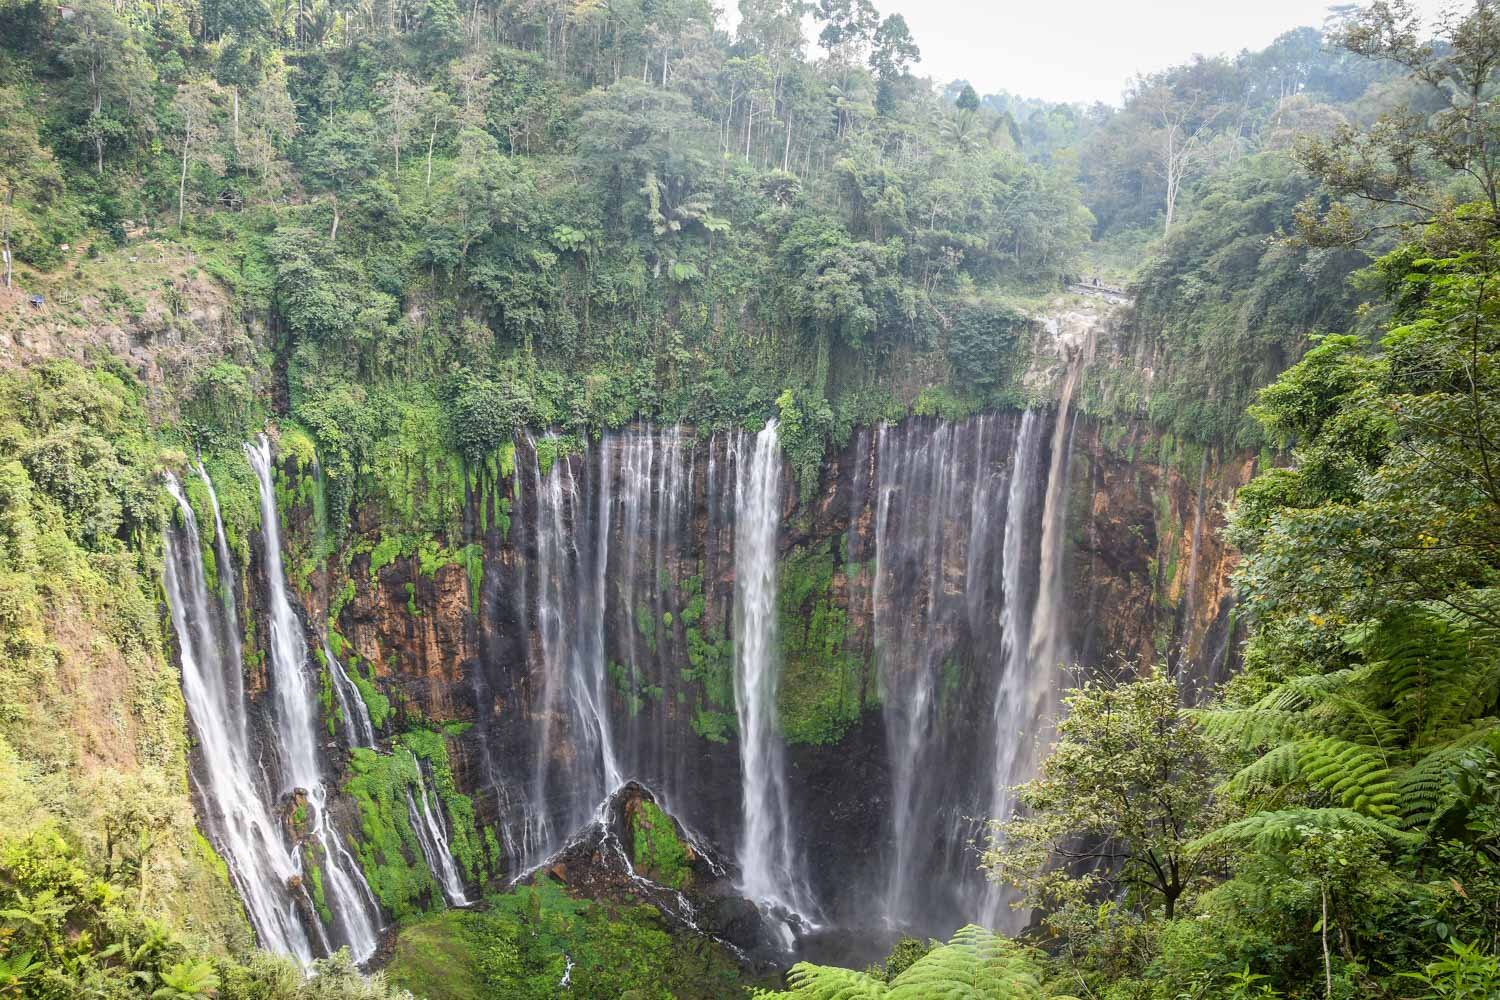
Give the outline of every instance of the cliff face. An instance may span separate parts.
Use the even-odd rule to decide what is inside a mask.
[[[1138,670],[1164,660],[1190,685],[1222,678],[1235,658],[1229,578],[1235,556],[1218,537],[1223,503],[1253,470],[1250,460],[1196,450],[1136,426],[1104,426],[1079,416],[1056,436],[1056,414],[996,414],[950,426],[930,419],[859,431],[826,463],[818,489],[807,497],[783,488],[777,602],[781,684],[776,703],[786,741],[785,788],[801,863],[825,917],[851,924],[884,912],[936,934],[986,906],[970,843],[1004,783],[1035,763],[1023,748],[1046,730],[1050,702],[1039,696],[1028,725],[1006,730],[1004,675],[1026,659],[1012,650],[1022,629],[1052,627],[1056,654],[1087,669]],[[554,439],[524,440],[469,483],[463,525],[470,548],[382,553],[378,534],[367,534],[344,573],[309,576],[303,595],[315,623],[331,609],[350,661],[393,703],[387,735],[427,724],[448,728],[457,787],[473,796],[480,822],[496,824],[509,873],[534,865],[593,814],[617,780],[639,779],[694,831],[732,852],[742,833],[741,765],[735,698],[735,518],[740,459],[753,435],[696,436],[685,429],[637,427],[572,450]],[[1045,498],[1051,441],[1064,442],[1058,615],[1054,624],[1025,622],[1037,613]],[[1056,688],[1065,678],[1038,661],[1030,689]],[[286,515],[304,545],[312,525],[305,509]]]

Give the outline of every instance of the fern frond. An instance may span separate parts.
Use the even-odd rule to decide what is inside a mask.
[[[1330,694],[1324,701],[1310,710],[1306,716],[1313,729],[1324,731],[1333,731],[1352,741],[1369,744],[1386,753],[1405,744],[1405,732],[1399,723],[1363,700],[1345,694]]]
[[[1297,808],[1284,810],[1261,812],[1210,832],[1188,844],[1188,850],[1194,854],[1210,847],[1225,844],[1247,844],[1262,852],[1273,853],[1284,851],[1297,843],[1311,830],[1322,831],[1340,829],[1374,834],[1393,844],[1409,845],[1420,841],[1420,836],[1348,808],[1329,808],[1317,809]]]
[[[1295,779],[1298,773],[1297,743],[1287,743],[1271,750],[1254,762],[1242,769],[1221,785],[1218,790],[1223,795],[1241,795],[1257,787],[1275,790],[1285,786]]]
[[[1402,774],[1398,782],[1398,792],[1402,806],[1402,823],[1410,829],[1427,829],[1435,817],[1453,800],[1453,790],[1449,774],[1469,748],[1450,746],[1428,754]]]
[[[1208,734],[1230,742],[1246,750],[1264,746],[1275,746],[1292,740],[1307,731],[1308,724],[1303,712],[1266,708],[1258,704],[1249,708],[1237,709],[1213,709],[1196,712],[1192,715]]]
[[[1307,675],[1290,678],[1257,702],[1257,708],[1282,711],[1303,711],[1329,695],[1347,690],[1357,675],[1353,669],[1344,669],[1332,673]]]
[[[887,984],[862,972],[800,963],[788,974],[788,992],[756,992],[758,1000],[977,1000],[1076,1000],[1070,997],[1047,993],[1041,982],[1039,964],[1031,953],[1010,939],[972,924],[957,931],[947,944],[933,949]]]
[[[887,984],[865,973],[842,968],[799,963],[791,968],[787,978],[790,989],[784,992],[758,992],[754,995],[760,1000],[870,1000],[887,997],[889,992]]]
[[[1338,800],[1344,808],[1382,819],[1394,819],[1398,812],[1396,782],[1384,754],[1375,748],[1331,737],[1298,742],[1298,768],[1304,780]]]
[[[1399,810],[1396,782],[1385,756],[1379,749],[1331,737],[1300,740],[1277,747],[1233,776],[1220,790],[1227,794],[1241,794],[1256,787],[1278,790],[1299,778],[1332,797],[1344,807],[1381,819],[1393,819]]]
[[[981,927],[970,925],[959,930],[947,945],[933,950],[898,976],[890,985],[890,1000],[931,1000],[969,998],[991,1000],[1041,1000],[1045,996],[1035,961],[1012,941]]]
[[[1364,652],[1372,669],[1369,701],[1386,706],[1388,713],[1413,740],[1443,722],[1450,698],[1444,694],[1455,684],[1461,684],[1469,666],[1469,638],[1465,628],[1428,610],[1407,610],[1391,614],[1365,637]]]

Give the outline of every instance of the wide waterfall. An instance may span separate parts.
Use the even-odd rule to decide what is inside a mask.
[[[238,631],[232,631],[233,580],[226,561],[227,546],[220,551],[220,580],[225,583],[223,605],[210,596],[195,515],[177,480],[169,475],[166,487],[178,504],[181,523],[166,531],[164,579],[172,623],[179,647],[183,691],[202,764],[192,770],[202,825],[226,863],[262,946],[308,963],[314,956],[313,946],[299,916],[299,906],[311,909],[301,885],[301,866],[283,840],[263,773],[253,758],[240,664]]]
[[[743,822],[738,853],[744,892],[753,899],[768,901],[804,916],[813,908],[801,876],[787,791],[782,739],[776,715],[780,655],[776,643],[778,537],[782,508],[781,474],[782,460],[776,422],[773,418],[756,436],[749,456],[741,437],[735,498],[735,622],[736,666],[734,687],[739,734]]]
[[[328,816],[323,764],[317,745],[318,718],[307,648],[300,622],[292,608],[282,564],[279,516],[272,476],[272,454],[269,440],[262,434],[256,445],[244,447],[257,477],[260,500],[267,616],[269,621],[269,678],[274,699],[282,794],[304,794],[328,903],[339,940],[348,945],[356,962],[365,962],[378,947],[381,919],[379,906],[357,863],[341,841]]]
[[[535,868],[597,819],[607,798],[629,780],[641,781],[694,835],[735,848],[739,890],[803,929],[866,918],[942,935],[967,920],[1005,923],[1004,900],[976,871],[988,817],[1010,814],[1010,787],[1030,776],[1051,728],[1068,625],[1063,584],[1070,414],[1065,408],[946,421],[918,419],[858,431],[838,455],[840,485],[811,509],[794,498],[774,419],[760,430],[698,435],[681,427],[631,426],[590,441],[554,434],[521,437],[507,475],[505,535],[489,534],[480,610],[487,652],[466,674],[477,725],[463,741],[483,816],[495,824],[511,875]],[[245,447],[260,488],[268,685],[264,766],[257,762],[242,688],[231,555],[216,524],[225,605],[209,596],[191,522],[170,536],[168,575],[194,726],[214,733],[203,740],[205,824],[230,862],[258,931],[267,945],[305,960],[346,943],[361,961],[375,951],[382,913],[334,821],[313,661],[284,574],[270,442]],[[787,744],[782,729],[786,650],[783,566],[809,546],[810,532],[835,537],[831,589],[847,618],[842,661],[869,678],[860,738],[872,781],[863,861],[832,874],[816,748]],[[420,773],[402,793],[415,842],[448,904],[465,906],[470,898],[449,846],[452,835],[430,773]],[[342,747],[377,750],[380,740],[360,692],[323,630],[317,644]],[[280,817],[296,803],[308,822],[301,847],[283,840]],[[301,886],[307,865],[318,865],[326,907],[314,907]]]

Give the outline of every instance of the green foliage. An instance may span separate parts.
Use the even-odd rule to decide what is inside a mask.
[[[870,660],[848,634],[847,612],[835,590],[836,561],[832,540],[806,550],[794,550],[778,568],[778,633],[782,649],[782,672],[778,698],[779,719],[785,739],[791,743],[835,744],[859,718],[867,699],[875,696]],[[864,572],[863,566],[844,567],[844,573]]]
[[[1064,697],[1067,712],[1058,724],[1055,745],[1043,763],[1039,777],[1015,790],[1025,809],[1015,819],[995,824],[981,862],[994,880],[1007,882],[1021,893],[1021,904],[1052,909],[1059,922],[1097,895],[1125,893],[1149,914],[1160,904],[1165,919],[1172,920],[1180,899],[1208,886],[1216,863],[1212,853],[1192,849],[1193,837],[1212,828],[1212,781],[1222,770],[1222,752],[1209,739],[1207,733],[1181,710],[1176,685],[1159,669],[1146,678],[1113,685],[1087,682]],[[1078,860],[1076,868],[1057,865],[1058,858]]]
[[[411,730],[398,737],[392,753],[383,755],[364,748],[353,749],[345,789],[360,810],[360,835],[355,844],[357,856],[375,895],[397,918],[417,912],[442,899],[421,851],[408,817],[407,793],[422,784],[418,761],[430,766],[431,788],[448,817],[451,832],[450,847],[457,863],[469,880],[482,881],[500,860],[490,856],[475,824],[472,801],[455,789],[443,736],[427,730]]]
[[[602,1000],[633,996],[671,996],[691,1000],[715,1000],[743,995],[735,962],[721,949],[670,935],[660,913],[648,906],[614,908],[569,897],[557,883],[543,882],[488,899],[486,909],[428,916],[402,927],[388,972],[394,982],[429,990],[431,996],[504,996],[518,999],[556,997],[559,983],[569,974],[569,995]]]
[[[630,816],[630,829],[633,842],[633,862],[635,869],[655,881],[679,890],[685,888],[691,876],[687,849],[678,836],[672,819],[656,804],[642,799]]]
[[[1043,983],[1045,974],[1039,959],[1013,941],[973,925],[960,929],[948,943],[931,949],[887,982],[869,974],[799,962],[788,974],[788,991],[757,993],[763,1000],[856,1000],[860,998],[892,998],[896,1000],[922,1000],[933,997],[959,996],[997,1000],[1069,1000],[1064,994],[1050,990]]]

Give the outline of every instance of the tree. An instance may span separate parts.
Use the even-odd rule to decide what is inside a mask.
[[[215,121],[217,98],[222,94],[218,85],[209,81],[186,83],[179,87],[172,106],[178,121],[172,136],[181,163],[178,198],[178,226],[183,225],[188,174],[194,162],[206,164],[217,173],[223,170],[223,159],[214,148],[221,132]]]
[[[1165,210],[1164,233],[1170,233],[1183,183],[1192,168],[1204,158],[1225,110],[1216,100],[1215,95],[1203,89],[1161,81],[1145,82],[1134,103],[1155,127],[1157,147],[1157,168],[1165,184]]]
[[[1211,829],[1217,816],[1212,789],[1222,768],[1222,756],[1208,736],[1181,708],[1176,684],[1159,669],[1146,678],[1113,685],[1090,681],[1063,697],[1067,712],[1057,726],[1056,742],[1035,780],[1018,787],[1020,816],[996,819],[981,864],[992,880],[1007,883],[1019,891],[1019,905],[1059,911],[1122,896],[1149,913],[1160,906],[1164,918],[1171,921],[1183,896],[1206,886],[1216,870],[1211,855],[1189,851],[1192,840]]]
[[[824,25],[819,36],[819,43],[836,63],[851,64],[859,61],[869,44],[879,21],[877,12],[870,0],[818,0],[813,15]]]
[[[1422,17],[1407,0],[1380,0],[1348,20],[1336,40],[1352,53],[1397,64],[1429,92],[1438,109],[1430,115],[1406,105],[1383,114],[1369,130],[1341,124],[1328,138],[1308,137],[1299,144],[1298,155],[1305,168],[1323,182],[1329,196],[1336,199],[1352,197],[1388,210],[1388,214],[1357,222],[1346,204],[1338,200],[1324,210],[1317,200],[1308,200],[1298,217],[1300,235],[1316,245],[1351,245],[1385,230],[1424,224],[1453,213],[1470,192],[1477,192],[1484,207],[1485,239],[1500,231],[1500,104],[1496,73],[1500,73],[1500,12],[1490,0],[1479,0],[1467,13],[1451,10],[1440,19],[1439,40],[1426,42]],[[1469,191],[1454,197],[1445,169],[1469,181]]]
[[[920,61],[920,51],[910,33],[904,18],[897,13],[886,17],[875,30],[869,63],[876,76],[878,84],[877,109],[888,114],[895,106],[894,86],[897,81],[906,75],[911,65]]]
[[[394,152],[393,184],[399,195],[401,144],[408,127],[421,111],[425,96],[422,89],[403,73],[397,72],[385,80],[377,87]]]
[[[40,142],[37,134],[38,120],[25,106],[18,91],[8,88],[0,88],[0,182],[4,182],[4,202],[0,209],[0,246],[3,250],[4,286],[12,287],[13,263],[12,234],[17,193],[22,193],[39,202],[49,201],[55,193],[61,190],[62,182],[50,153]]]
[[[962,111],[977,112],[980,106],[980,101],[976,91],[971,84],[965,82],[955,102],[958,109]]]
[[[72,133],[93,150],[96,172],[103,174],[106,148],[125,142],[144,128],[144,117],[151,100],[150,85],[154,77],[153,66],[143,52],[134,32],[103,0],[84,0],[75,10],[72,18],[63,22],[58,58],[71,74],[70,85],[82,98],[68,103],[74,111],[84,113]]]

